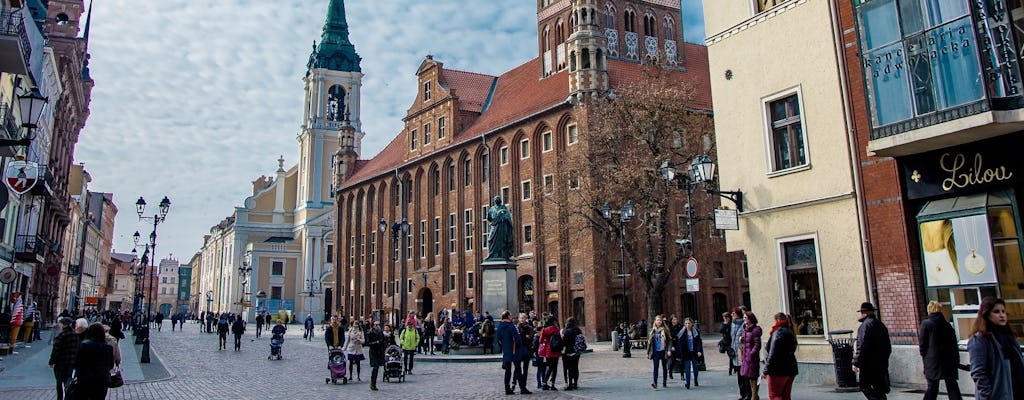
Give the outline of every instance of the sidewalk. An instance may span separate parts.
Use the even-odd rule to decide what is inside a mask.
[[[0,364],[3,369],[0,373],[0,391],[35,389],[51,389],[55,387],[55,383],[52,371],[49,367],[48,362],[52,346],[45,340],[33,342],[17,349],[17,354],[5,356]],[[140,364],[142,345],[133,345],[135,339],[128,330],[126,339],[120,341],[119,346],[122,359],[122,374],[127,384],[163,380],[173,376],[162,363],[159,356],[151,350],[151,364]]]

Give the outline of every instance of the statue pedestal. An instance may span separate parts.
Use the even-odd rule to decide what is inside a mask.
[[[517,262],[513,260],[488,260],[481,263],[482,279],[482,291],[483,297],[480,303],[480,312],[487,311],[497,319],[505,309],[515,314],[519,311],[516,293],[517,281]]]

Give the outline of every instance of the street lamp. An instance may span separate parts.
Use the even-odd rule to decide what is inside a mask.
[[[391,226],[392,245],[399,247],[397,253],[394,253],[393,260],[398,262],[401,277],[399,277],[400,285],[394,285],[392,296],[392,313],[396,313],[395,303],[396,297],[400,296],[399,307],[401,308],[393,322],[396,322],[404,316],[404,309],[406,301],[405,294],[406,294],[405,283],[405,262],[406,258],[405,251],[405,241],[410,230],[410,225],[404,216],[400,221],[395,221]],[[379,220],[378,227],[382,234],[386,232],[388,224],[383,218]],[[391,277],[395,276],[393,269]],[[391,267],[395,267],[394,261]]]
[[[607,221],[611,223],[613,214],[619,214],[619,221],[620,263],[622,283],[622,289],[624,318],[626,322],[626,331],[624,333],[628,340],[629,312],[629,303],[626,291],[626,273],[624,251],[624,243],[625,227],[635,215],[635,207],[631,200],[628,200],[620,210],[613,210],[609,204],[605,203],[601,209],[602,217]],[[623,344],[623,358],[631,358],[630,342],[626,339]]]
[[[251,261],[251,252],[247,251],[241,265],[238,269],[240,280],[242,294],[239,303],[243,316],[245,313],[245,302],[247,299],[247,290],[250,276],[252,272]]]
[[[36,87],[21,95],[18,95],[19,110],[22,123],[22,127],[26,128],[26,132],[25,136],[19,139],[0,139],[0,146],[29,146],[33,138],[32,131],[38,127],[39,120],[42,115],[42,109],[48,102],[48,98],[43,96]]]
[[[158,212],[151,217],[144,216],[147,202],[140,196],[136,203],[136,210],[140,221],[152,221],[153,225],[153,229],[149,236],[148,250],[150,255],[150,269],[148,290],[150,290],[145,317],[147,322],[142,333],[144,338],[143,341],[143,348],[140,363],[150,363],[150,345],[149,326],[148,319],[151,311],[154,294],[153,279],[153,272],[155,269],[157,229],[159,224],[164,222],[169,211],[171,203],[168,197],[164,196],[158,206]],[[133,239],[137,242],[141,235],[137,232],[133,235]],[[143,264],[146,264],[145,259],[146,253],[144,253]]]
[[[213,294],[214,294],[212,290],[208,290],[205,294],[207,305],[207,309],[205,321],[201,321],[202,326],[208,326],[206,321],[209,321],[211,313],[211,304],[213,300]],[[211,333],[209,330],[207,333]]]

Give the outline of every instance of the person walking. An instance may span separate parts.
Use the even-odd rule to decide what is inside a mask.
[[[733,370],[732,362],[733,354],[730,350],[732,349],[732,337],[731,333],[732,321],[732,315],[729,311],[722,314],[722,323],[719,331],[721,338],[718,344],[719,352],[727,355],[728,365],[728,373],[731,377]]]
[[[919,330],[919,346],[920,354],[923,360],[924,374],[928,385],[923,398],[925,400],[935,400],[938,395],[940,380],[945,380],[947,395],[950,400],[959,400],[963,398],[958,383],[959,351],[955,331],[942,312],[942,307],[940,303],[933,300],[928,303],[927,307],[928,315],[922,323]]]
[[[784,313],[777,313],[774,317],[775,321],[770,331],[766,347],[767,356],[762,377],[768,382],[768,397],[772,400],[791,400],[792,388],[795,376],[799,373],[795,353],[797,346],[797,340],[795,334],[796,327],[791,317]]]
[[[544,329],[541,330],[538,352],[538,356],[543,358],[543,364],[544,372],[542,378],[543,385],[541,390],[549,390],[556,391],[557,372],[558,362],[564,348],[564,342],[561,337],[557,319],[554,315],[549,315],[546,320]]]
[[[406,320],[406,328],[402,330],[399,340],[403,353],[403,363],[406,374],[412,375],[415,354],[420,342],[420,338],[414,322]]]
[[[518,383],[520,390],[520,394],[528,394],[532,393],[526,387],[526,376],[523,372],[519,360],[528,356],[527,349],[517,328],[512,322],[510,312],[506,310],[502,313],[500,322],[495,330],[495,335],[497,339],[497,345],[502,349],[502,368],[504,371],[504,379],[505,395],[511,395],[516,393],[513,388],[514,382]]]
[[[358,381],[361,381],[361,361],[365,359],[363,349],[366,336],[358,323],[353,323],[345,333],[344,346],[344,351],[347,355],[349,371],[349,378],[353,375],[352,371],[354,370]]]
[[[518,324],[517,329],[525,349],[525,355],[514,363],[520,364],[522,379],[520,382],[520,394],[527,394],[532,393],[526,389],[526,380],[529,375],[529,370],[530,364],[534,356],[535,349],[534,346],[535,330],[533,324],[529,319],[526,313],[519,313],[518,318]]]
[[[172,332],[174,332],[177,327],[178,321],[179,319],[178,314],[172,314],[171,318],[172,324]]]
[[[264,323],[264,317],[262,313],[261,311],[261,313],[257,315],[255,319],[256,327],[256,338],[260,338],[263,329]]]
[[[230,327],[228,323],[225,315],[221,315],[217,323],[218,344],[219,342],[218,350],[222,350],[226,349],[227,334],[228,334]]]
[[[677,364],[680,369],[680,378],[683,379],[682,372],[682,364],[681,353],[675,351],[671,351],[671,357],[668,357],[668,380],[674,380],[674,372],[676,369]],[[673,315],[669,319],[668,328],[672,342],[672,350],[675,350],[675,341],[683,327],[682,323],[677,316]]]
[[[738,389],[739,387],[740,400],[750,400],[750,388],[749,383],[746,378],[739,374],[741,365],[742,343],[744,319],[744,314],[742,308],[736,307],[731,312],[732,321],[730,327],[731,345],[730,364],[730,368],[736,372]]]
[[[75,399],[90,400],[101,400],[106,398],[110,382],[110,372],[114,366],[114,355],[112,347],[106,343],[105,333],[102,323],[93,323],[85,331],[75,359],[75,378],[77,382],[76,386]]]
[[[307,316],[304,322],[304,337],[308,341],[312,341],[314,334],[315,323],[311,314],[307,314]]]
[[[653,380],[651,386],[653,390],[657,388],[659,366],[662,370],[662,387],[667,387],[668,365],[668,358],[671,357],[671,333],[665,325],[661,316],[656,316],[654,320],[650,335],[648,339],[647,352],[648,358],[653,361]]]
[[[162,323],[165,317],[165,315],[161,312],[159,310],[154,318],[154,322],[155,322],[158,328],[158,332],[162,330]]]
[[[742,347],[740,355],[741,360],[740,375],[746,378],[750,388],[750,400],[759,400],[758,376],[760,375],[760,353],[762,345],[762,329],[758,324],[757,316],[753,313],[748,311],[744,313],[744,319],[742,343]]]
[[[581,357],[581,353],[585,348],[585,343],[582,348],[578,348],[578,342],[586,343],[581,330],[577,325],[577,320],[573,317],[566,318],[566,326],[562,333],[564,348],[562,356],[563,362],[563,377],[567,382],[567,386],[563,389],[569,391],[578,389],[579,371],[579,362]]]
[[[231,326],[231,330],[234,336],[234,351],[240,351],[241,341],[242,336],[245,331],[245,325],[241,317],[235,319]]]
[[[424,348],[424,352],[425,354],[428,350],[430,355],[435,355],[434,345],[433,343],[436,337],[437,329],[433,313],[428,313],[423,323],[423,337],[422,341]]]
[[[1024,359],[1014,334],[1009,327],[1005,301],[999,298],[985,297],[982,301],[977,315],[972,327],[973,331],[967,345],[970,359],[970,374],[975,383],[975,400],[1018,400],[1024,398]]]
[[[684,320],[683,327],[677,334],[674,341],[675,345],[673,351],[672,358],[679,360],[682,364],[682,373],[685,379],[685,388],[690,389],[690,375],[692,369],[694,385],[699,387],[699,377],[698,362],[703,353],[702,339],[691,318],[688,317]]]
[[[874,315],[877,310],[871,302],[863,302],[859,310],[861,314],[856,343],[856,352],[853,359],[853,372],[859,372],[860,389],[868,400],[885,400],[890,390],[888,373],[889,359],[891,352],[891,344],[887,327]]]
[[[378,391],[376,383],[380,367],[385,366],[385,350],[388,345],[378,322],[374,321],[371,327],[366,334],[366,340],[365,344],[369,347],[369,359],[371,371],[370,391]]]
[[[58,321],[61,330],[53,340],[53,347],[50,355],[48,364],[53,370],[54,377],[56,381],[57,395],[57,400],[63,400],[68,386],[70,384],[76,356],[78,348],[80,344],[80,336],[75,333],[72,327],[74,321],[69,317],[60,317]]]

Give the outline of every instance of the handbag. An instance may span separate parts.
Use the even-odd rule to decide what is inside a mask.
[[[119,367],[117,367],[110,377],[110,381],[109,386],[111,388],[115,388],[123,386],[125,383],[121,371]]]

